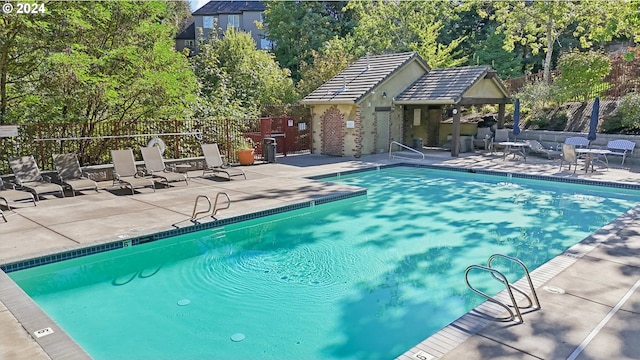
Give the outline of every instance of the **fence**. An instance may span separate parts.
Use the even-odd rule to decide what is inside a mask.
[[[231,162],[237,162],[235,150],[243,138],[248,137],[253,140],[258,158],[262,156],[262,138],[275,136],[282,137],[277,150],[282,153],[306,151],[310,149],[309,118],[280,117],[280,118],[247,119],[185,120],[155,120],[131,122],[69,123],[29,123],[19,125],[18,136],[0,138],[0,174],[10,173],[7,160],[14,157],[33,154],[41,170],[54,170],[51,154],[60,153],[77,153],[82,166],[112,163],[109,150],[114,149],[132,148],[140,161],[139,147],[147,146],[155,142],[162,142],[165,147],[164,158],[184,158],[201,156],[200,144],[217,142],[223,155]]]
[[[599,96],[603,98],[616,99],[621,97],[631,92],[640,92],[640,59],[635,59],[632,61],[628,61],[619,57],[612,60],[611,65],[611,71],[603,79],[603,83],[593,88],[586,94],[582,95],[573,100],[579,101],[583,101],[585,96],[590,99]],[[537,82],[542,81],[544,73],[540,72],[539,73],[527,75],[519,78],[509,79],[504,82],[512,95],[518,92],[526,85]],[[560,71],[551,71],[551,82],[560,75]]]

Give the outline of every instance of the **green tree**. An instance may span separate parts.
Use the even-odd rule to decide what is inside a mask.
[[[273,42],[273,52],[278,62],[290,70],[295,81],[300,80],[300,69],[301,63],[311,64],[314,60],[313,52],[319,50],[325,42],[336,36],[343,37],[351,33],[355,23],[352,17],[352,12],[348,10],[342,10],[347,1],[305,1],[301,2],[283,1],[267,1],[263,20],[267,38]]]
[[[484,41],[478,42],[471,47],[475,50],[473,58],[470,62],[471,65],[491,65],[503,79],[522,76],[522,68],[523,58],[521,53],[517,52],[507,52],[502,47],[504,40],[504,34],[495,32],[495,27],[489,28],[488,35]]]
[[[64,29],[66,46],[62,51],[51,54],[44,62],[40,80],[35,88],[39,96],[38,102],[28,118],[49,121],[85,121],[92,123],[108,120],[119,120],[131,122],[141,119],[186,116],[189,103],[195,101],[196,81],[186,58],[174,50],[173,36],[176,27],[162,22],[172,14],[166,2],[82,2],[52,2],[65,16]]]
[[[517,43],[528,48],[535,55],[542,51],[545,55],[543,63],[544,80],[550,83],[550,75],[554,46],[566,28],[572,28],[574,37],[580,39],[582,47],[590,46],[590,40],[604,41],[623,31],[618,27],[611,24],[620,24],[622,14],[617,11],[617,6],[613,6],[607,1],[600,0],[582,1],[539,1],[513,0],[496,2],[492,4],[495,9],[494,15],[480,13],[499,23],[497,31],[504,33],[505,37],[504,48],[508,51],[513,51]]]
[[[439,20],[450,16],[454,13],[457,4],[447,1],[410,1],[388,2],[379,1],[373,2],[363,2],[355,1],[348,4],[346,8],[353,10],[359,24],[354,28],[353,43],[356,47],[355,52],[359,57],[368,52],[372,54],[379,54],[391,52],[416,51],[434,68],[453,66],[457,66],[467,62],[458,46],[466,39],[464,37],[451,40],[448,44],[439,43],[438,38],[445,25]]]
[[[298,96],[290,76],[288,69],[281,69],[271,53],[256,49],[255,44],[250,34],[236,31],[232,28],[228,28],[222,37],[212,36],[207,39],[202,39],[199,47],[200,51],[193,59],[193,69],[201,84],[201,95],[204,99],[197,113],[198,116],[230,117],[256,117],[262,105],[286,103],[297,101]]]
[[[588,101],[589,96],[597,87],[605,91],[603,79],[611,70],[611,60],[605,55],[596,51],[581,52],[576,50],[572,50],[562,55],[559,60],[558,67],[560,71],[560,75],[554,82],[553,86],[558,88],[562,99],[569,100],[577,96],[583,96],[584,101]]]

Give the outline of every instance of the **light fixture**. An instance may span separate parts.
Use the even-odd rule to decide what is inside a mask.
[[[455,115],[458,113],[458,110],[454,108],[452,111],[452,114]]]
[[[386,91],[383,91],[382,93],[382,97],[385,98],[387,97],[387,95]]]

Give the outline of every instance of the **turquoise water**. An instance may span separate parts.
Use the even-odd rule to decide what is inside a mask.
[[[518,257],[533,269],[640,203],[637,192],[555,183],[413,168],[389,168],[330,180],[369,188],[369,195],[228,226],[16,272],[8,274],[95,359],[393,359],[483,301],[466,288],[463,276],[467,265],[484,263],[491,254],[500,253]],[[501,284],[487,276],[481,289],[493,293],[501,290]],[[512,281],[523,275],[514,269],[505,269]]]

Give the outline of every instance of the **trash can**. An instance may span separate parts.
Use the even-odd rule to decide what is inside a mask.
[[[414,138],[413,141],[413,145],[414,149],[419,150],[421,151],[423,147],[423,139],[421,138]]]
[[[275,163],[276,159],[276,139],[274,138],[264,138],[263,141],[263,151],[264,161],[268,162],[269,163]]]

